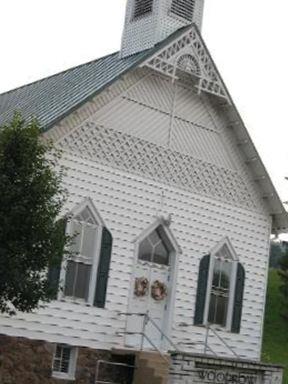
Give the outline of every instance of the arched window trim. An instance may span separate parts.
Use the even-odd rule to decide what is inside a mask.
[[[160,216],[137,237],[134,241],[136,244],[138,249],[139,244],[156,229],[160,226],[164,229],[166,235],[171,243],[172,246],[174,250],[177,254],[181,254],[183,252],[182,251],[175,238],[169,227],[170,223],[169,219],[166,219],[162,216]]]
[[[211,296],[212,282],[215,264],[216,259],[218,258],[217,253],[225,246],[227,247],[229,252],[231,256],[232,269],[231,274],[231,282],[230,284],[231,288],[229,292],[229,298],[226,324],[225,328],[217,324],[210,324],[213,326],[224,329],[230,332],[232,327],[233,313],[234,303],[236,283],[237,269],[239,259],[233,247],[229,238],[225,237],[211,250],[210,255],[210,262],[208,278],[206,295],[204,315],[204,325],[208,325],[208,318],[210,303]]]
[[[64,258],[62,262],[60,276],[60,283],[62,287],[58,293],[58,300],[64,300],[83,303],[87,305],[93,305],[96,291],[97,287],[96,286],[98,266],[99,264],[101,248],[101,242],[103,230],[105,223],[95,206],[91,198],[86,198],[78,205],[71,210],[67,224],[66,229],[66,233],[72,235],[73,227],[73,219],[82,212],[87,207],[88,207],[97,223],[97,228],[96,232],[95,245],[93,252],[92,268],[91,269],[88,296],[87,300],[75,297],[65,295],[64,290],[66,277],[67,263],[67,259]],[[77,261],[77,255],[76,258]]]

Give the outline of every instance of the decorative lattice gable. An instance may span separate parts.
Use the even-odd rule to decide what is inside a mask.
[[[192,76],[198,81],[196,85],[199,93],[203,91],[225,99],[231,104],[231,101],[224,84],[216,68],[196,26],[192,25],[187,31],[187,29],[181,34],[143,63],[142,66],[147,66],[170,77],[175,78],[181,77],[181,73]]]
[[[169,148],[162,147],[142,139],[120,132],[100,126],[92,122],[87,122],[57,143],[61,148],[76,153],[83,158],[87,158],[105,165],[147,178],[161,183],[215,198],[239,206],[251,209],[257,209],[257,202],[253,193],[239,172],[224,168],[216,165],[176,151]]]

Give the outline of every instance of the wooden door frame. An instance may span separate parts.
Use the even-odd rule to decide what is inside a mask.
[[[151,224],[145,229],[141,233],[134,241],[135,245],[134,252],[134,256],[131,274],[130,287],[130,291],[129,291],[127,308],[129,312],[129,306],[134,294],[134,278],[135,280],[134,272],[136,268],[138,262],[138,258],[139,244],[152,232],[158,227],[161,226],[165,232],[174,250],[170,252],[169,257],[171,261],[170,266],[170,274],[169,279],[170,293],[167,300],[167,308],[166,312],[169,316],[165,316],[163,324],[163,332],[170,338],[174,313],[174,307],[176,292],[176,286],[179,260],[179,256],[182,252],[170,228],[170,220],[165,220],[163,216],[160,216]],[[161,349],[165,349],[166,342],[161,343]],[[128,319],[126,319],[126,329],[127,327],[127,323]]]

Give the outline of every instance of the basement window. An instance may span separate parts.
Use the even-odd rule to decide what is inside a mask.
[[[146,15],[152,12],[153,6],[153,0],[135,0],[134,4],[133,19],[133,20]]]
[[[77,349],[67,345],[56,344],[55,351],[53,356],[52,373],[52,377],[60,379],[68,379],[73,380],[75,377],[76,364],[77,356]]]
[[[171,13],[188,21],[192,22],[195,5],[195,0],[172,0],[171,9]]]

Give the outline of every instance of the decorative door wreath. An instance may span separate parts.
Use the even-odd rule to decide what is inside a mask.
[[[164,300],[167,296],[167,286],[163,283],[158,280],[155,280],[151,287],[151,294],[152,298],[156,301],[160,301]]]
[[[148,279],[144,277],[139,277],[141,278],[135,278],[134,289],[134,295],[138,297],[142,297],[146,295],[147,295],[149,288],[149,283]]]

